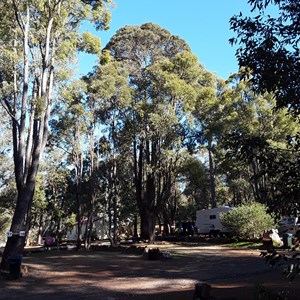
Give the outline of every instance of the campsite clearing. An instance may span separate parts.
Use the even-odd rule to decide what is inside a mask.
[[[193,299],[194,285],[198,282],[206,282],[212,286],[211,295],[217,299],[253,299],[258,286],[272,293],[284,292],[288,294],[288,299],[299,299],[300,290],[299,277],[290,284],[279,269],[269,267],[260,256],[260,251],[255,249],[246,249],[236,248],[220,245],[180,243],[161,243],[152,245],[145,245],[149,248],[159,248],[161,252],[171,253],[171,258],[155,260],[149,260],[147,254],[143,253],[144,243],[116,250],[99,247],[94,250],[82,250],[78,251],[70,250],[55,250],[32,253],[23,258],[23,264],[28,267],[28,273],[18,280],[10,280],[0,279],[0,299],[65,299],[99,299],[103,300],[132,299],[142,300],[153,299]]]

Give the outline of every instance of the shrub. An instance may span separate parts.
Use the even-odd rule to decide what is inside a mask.
[[[243,205],[232,209],[231,211],[221,214],[220,217],[222,224],[232,230],[232,234],[239,239],[251,239],[256,238],[262,235],[263,231],[271,229],[274,225],[274,217],[267,213],[267,206],[257,203],[252,203],[247,205]]]

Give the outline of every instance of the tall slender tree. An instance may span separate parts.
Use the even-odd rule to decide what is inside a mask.
[[[117,234],[119,214],[120,198],[120,183],[122,179],[118,174],[123,173],[118,169],[121,167],[118,161],[120,154],[120,138],[119,140],[120,131],[124,125],[124,119],[126,115],[126,110],[130,102],[131,93],[127,83],[128,74],[125,68],[118,62],[113,62],[109,53],[104,51],[101,60],[101,64],[95,67],[93,72],[84,78],[88,86],[88,102],[89,110],[93,110],[93,116],[91,130],[91,138],[94,131],[93,126],[101,127],[104,132],[105,138],[98,136],[91,140],[90,147],[91,158],[94,156],[95,142],[101,140],[106,142],[106,150],[96,156],[97,164],[99,164],[99,160],[102,158],[107,169],[107,188],[108,190],[106,199],[108,206],[107,212],[110,220],[109,225],[108,235],[113,246],[117,245]],[[95,174],[98,168],[91,165],[91,172]]]
[[[171,190],[175,180],[176,169],[180,160],[180,152],[189,118],[189,111],[193,108],[196,95],[193,85],[196,80],[199,71],[197,59],[191,52],[187,44],[181,39],[172,35],[166,30],[152,23],[148,23],[140,26],[126,26],[120,29],[111,39],[106,48],[111,54],[115,60],[120,62],[129,71],[128,82],[134,92],[130,106],[130,112],[125,120],[124,129],[133,154],[133,170],[137,204],[140,212],[141,228],[141,238],[153,240],[155,224],[158,215],[164,207],[171,194]]]
[[[197,140],[202,147],[207,150],[208,155],[208,159],[210,179],[210,207],[217,207],[216,184],[216,162],[215,157],[218,140],[223,133],[225,128],[225,120],[227,116],[225,98],[220,97],[227,87],[223,80],[221,80],[208,71],[202,70],[202,76],[199,76],[199,87],[197,90],[197,101],[196,108],[194,111],[195,118],[198,125],[196,131]]]
[[[84,167],[84,146],[87,141],[88,131],[88,125],[90,124],[92,117],[91,113],[87,112],[85,104],[85,96],[86,86],[83,81],[78,80],[73,82],[62,90],[61,89],[60,96],[61,101],[54,108],[57,112],[57,119],[51,121],[52,133],[52,143],[57,142],[58,146],[65,150],[68,155],[68,162],[74,169],[74,182],[76,199],[77,231],[78,234],[77,239],[77,249],[81,248],[82,234],[82,213],[83,199],[82,190]]]
[[[28,232],[31,208],[35,187],[35,182],[41,156],[46,145],[48,133],[48,122],[51,115],[51,106],[54,99],[54,83],[63,79],[58,76],[63,74],[58,72],[60,66],[66,66],[70,59],[74,58],[77,49],[84,50],[91,52],[95,50],[95,39],[88,34],[79,35],[80,21],[87,20],[93,22],[98,30],[107,28],[110,16],[107,6],[108,0],[96,1],[62,0],[45,1],[41,0],[28,1],[18,0],[5,0],[0,3],[0,50],[1,61],[6,61],[5,65],[1,67],[0,73],[1,81],[1,104],[11,118],[15,174],[18,197],[15,211],[12,222],[11,229],[13,236],[8,239],[2,258],[1,269],[8,269],[8,255],[22,254],[26,236],[19,236],[20,231]]]

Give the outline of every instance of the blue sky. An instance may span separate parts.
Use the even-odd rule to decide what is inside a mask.
[[[190,45],[192,52],[198,56],[198,60],[205,66],[207,70],[214,72],[221,78],[227,79],[230,74],[238,71],[238,65],[235,56],[235,48],[228,43],[228,39],[235,35],[229,28],[229,18],[240,12],[247,15],[251,12],[246,0],[140,0],[114,0],[116,6],[112,11],[112,19],[109,30],[105,32],[101,31],[96,33],[89,28],[93,33],[100,37],[103,48],[117,30],[126,25],[140,25],[147,22],[152,22],[168,30],[171,34],[176,35],[182,38]],[[96,62],[94,57],[86,55],[81,55],[79,65],[79,73],[84,74],[90,71]]]

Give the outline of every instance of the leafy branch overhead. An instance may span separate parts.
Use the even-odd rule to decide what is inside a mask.
[[[299,114],[300,110],[299,100],[300,94],[300,84],[298,79],[300,74],[300,62],[299,39],[300,24],[299,20],[300,16],[300,5],[299,1],[282,0],[250,0],[248,1],[257,15],[254,17],[246,17],[241,13],[231,18],[230,23],[231,29],[236,33],[236,37],[230,40],[231,43],[237,43],[239,46],[236,52],[240,67],[245,67],[245,75],[249,77],[255,91],[262,93],[266,92],[272,92],[276,95],[278,107],[286,107],[295,114]],[[271,17],[268,9],[275,11]]]

